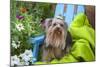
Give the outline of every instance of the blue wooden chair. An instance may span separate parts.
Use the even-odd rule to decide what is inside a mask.
[[[66,4],[62,4],[60,3],[56,5],[55,14],[54,16],[62,15],[63,17],[64,15],[65,21],[68,25],[69,26],[73,19],[76,14],[81,12],[84,13],[85,11],[84,6],[82,5],[78,5]],[[45,35],[41,35],[33,38],[30,38],[30,44],[31,42],[34,47],[33,50],[33,63],[37,61],[38,54],[39,50],[39,47],[43,42],[45,38]]]
[[[30,44],[31,42],[34,48],[33,49],[33,62],[32,60],[33,63],[37,61],[38,54],[39,50],[39,46],[42,45],[43,42],[45,37],[44,35],[41,35],[33,38],[31,37],[29,40]]]
[[[65,4],[67,5],[61,3],[56,5],[55,16],[61,15],[65,17],[65,21],[68,25],[68,27],[77,13],[82,13],[80,12],[84,13],[85,11],[85,9],[83,5],[79,5],[67,4],[69,5]]]

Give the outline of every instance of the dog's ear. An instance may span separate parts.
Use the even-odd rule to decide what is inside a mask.
[[[52,18],[49,18],[41,20],[41,24],[44,30],[48,29],[51,25],[52,23]]]
[[[51,26],[52,22],[52,18],[48,18],[45,20],[46,26],[47,27],[49,28]]]

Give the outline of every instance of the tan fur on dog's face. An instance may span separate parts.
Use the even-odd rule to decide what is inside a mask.
[[[67,30],[66,31],[67,27],[65,23],[64,24],[64,20],[56,18],[55,18],[53,19],[52,20],[51,25],[49,27],[46,32],[46,46],[49,46],[50,44],[50,46],[62,49],[64,49],[66,44],[65,40],[66,42]]]

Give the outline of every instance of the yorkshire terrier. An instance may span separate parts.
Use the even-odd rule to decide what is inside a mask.
[[[71,45],[72,40],[70,35],[68,31],[68,27],[66,23],[64,21],[63,17],[59,16],[58,16],[54,18],[49,18],[45,20],[44,19],[45,27],[46,37],[44,41],[43,48],[42,61],[47,62],[49,62],[55,58],[58,59],[62,58],[64,55],[68,53]]]

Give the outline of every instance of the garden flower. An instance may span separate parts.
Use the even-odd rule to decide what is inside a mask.
[[[20,56],[25,63],[30,61],[31,63],[32,57],[32,51],[30,50],[24,50],[26,51],[22,54],[20,54]]]
[[[12,41],[12,45],[11,43],[12,47],[13,47],[17,49],[17,43],[16,45],[15,41]]]
[[[21,61],[21,65],[29,65],[30,58],[24,54],[21,54],[20,57],[22,58]]]
[[[20,41],[18,41],[17,46],[18,47],[20,47]]]
[[[16,50],[20,45],[20,41],[18,41],[17,45],[15,41],[12,41],[12,48],[13,46]]]
[[[27,12],[27,8],[23,7],[22,8],[21,6],[20,11],[23,13]]]
[[[20,20],[24,18],[24,16],[16,15],[16,18]]]
[[[25,54],[22,55],[22,60],[25,60],[23,61],[28,62],[30,59],[30,57]]]
[[[11,56],[11,66],[18,65],[20,65],[20,60],[17,56],[16,54],[15,56]]]
[[[24,28],[23,24],[20,23],[16,25],[16,27],[18,30],[19,31],[24,30]]]
[[[32,56],[32,51],[31,50],[27,50],[26,49],[25,54],[31,58]]]

